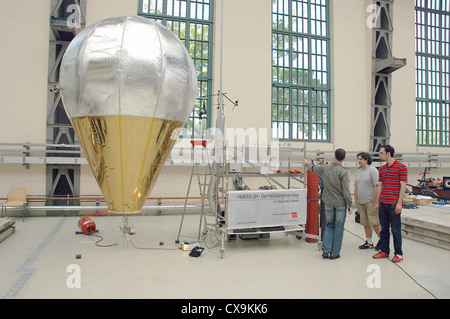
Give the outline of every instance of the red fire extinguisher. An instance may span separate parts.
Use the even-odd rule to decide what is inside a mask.
[[[84,217],[79,219],[78,225],[81,231],[85,234],[89,235],[95,232],[96,230],[96,224],[88,217]]]
[[[319,196],[319,176],[308,169],[307,174],[307,214],[306,229],[306,233],[314,235],[318,235],[319,229],[319,216],[318,212],[319,212],[318,206]],[[317,242],[319,239],[311,238],[306,238],[306,241],[311,242]]]

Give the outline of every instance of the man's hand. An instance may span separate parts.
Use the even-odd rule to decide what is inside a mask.
[[[402,204],[397,204],[395,208],[395,212],[396,214],[400,214],[402,211]]]

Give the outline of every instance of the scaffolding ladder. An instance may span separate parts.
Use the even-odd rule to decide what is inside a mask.
[[[208,154],[206,150],[206,140],[191,140],[192,148],[195,152],[195,146],[200,145],[202,148],[202,160],[205,152],[207,160],[206,165],[202,165],[201,161],[194,161],[192,167],[186,196],[184,204],[182,218],[181,220],[177,238],[175,243],[179,243],[182,229],[186,212],[188,202],[191,192],[194,176],[196,176],[201,201],[200,206],[200,217],[199,230],[197,238],[199,242],[201,238],[201,232],[202,222],[205,217],[205,213],[207,206],[209,207],[208,193],[209,185],[211,174],[211,165],[209,162],[209,158]]]

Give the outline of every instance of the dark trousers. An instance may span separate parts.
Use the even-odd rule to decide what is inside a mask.
[[[381,227],[380,238],[381,251],[387,254],[391,253],[390,252],[390,230],[392,230],[393,239],[394,247],[394,254],[399,255],[403,255],[402,248],[401,218],[401,214],[395,214],[395,204],[386,204],[380,203],[379,208],[379,215],[380,223]]]

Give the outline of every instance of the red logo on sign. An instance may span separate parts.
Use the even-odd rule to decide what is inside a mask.
[[[291,212],[292,219],[293,218],[297,218],[298,217],[298,213],[296,212]]]

